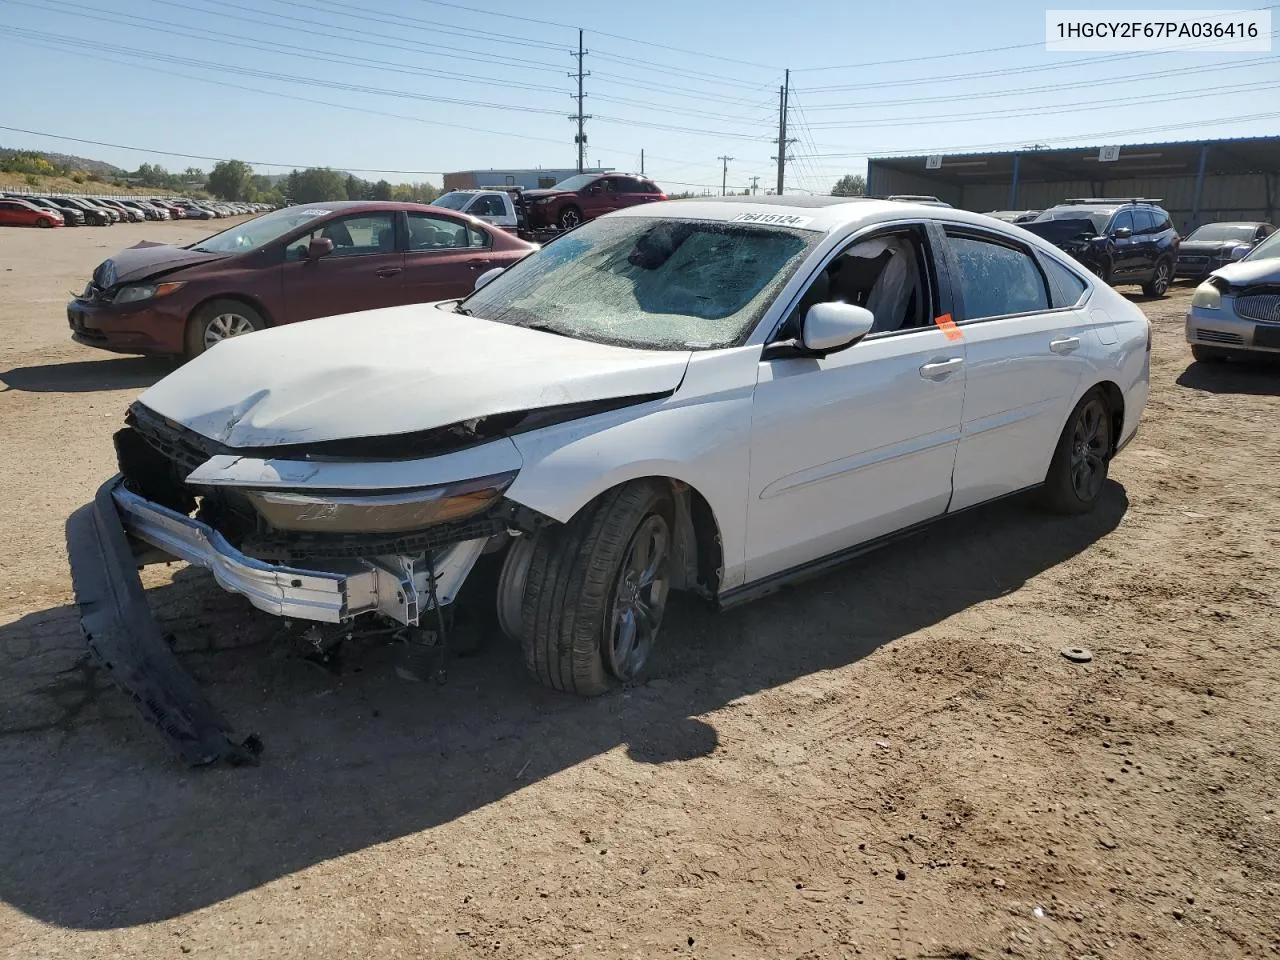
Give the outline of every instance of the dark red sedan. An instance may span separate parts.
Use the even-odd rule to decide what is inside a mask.
[[[13,198],[0,198],[0,225],[21,226],[55,227],[65,225],[63,216],[54,210],[41,208],[25,200]]]
[[[537,248],[499,229],[456,212],[423,205],[387,202],[341,201],[289,207],[255,218],[186,247],[143,242],[101,263],[83,293],[67,305],[68,319],[75,341],[120,353],[195,356],[223,339],[276,325],[365,310],[461,297],[471,292],[477,277],[489,269],[513,264]]]
[[[643,203],[666,200],[666,195],[656,184],[644,177],[615,173],[602,174],[580,174],[570,177],[550,188],[524,191],[523,195],[528,207],[528,221],[531,228],[557,227],[566,230],[610,212]]]

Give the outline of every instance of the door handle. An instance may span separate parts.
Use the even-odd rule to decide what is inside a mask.
[[[1077,337],[1068,337],[1054,340],[1050,342],[1050,350],[1057,354],[1064,355],[1069,354],[1079,348],[1081,340]]]
[[[480,260],[475,260],[469,261],[469,266],[473,270],[491,266],[494,261],[487,259]]]
[[[921,378],[935,381],[944,379],[964,365],[964,359],[960,357],[955,357],[944,360],[927,363],[918,368]]]
[[[402,268],[398,267],[385,267],[377,270],[376,275],[381,278],[389,278],[399,274],[402,272]]]

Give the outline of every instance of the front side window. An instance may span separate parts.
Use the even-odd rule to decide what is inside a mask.
[[[1131,211],[1125,210],[1118,213],[1115,217],[1111,225],[1110,230],[1112,234],[1121,229],[1129,229],[1131,233],[1136,233],[1135,225],[1133,215]]]
[[[997,242],[966,236],[949,235],[948,240],[957,262],[966,321],[1045,310],[1049,308],[1049,297],[1044,278],[1030,254],[1020,249]]]
[[[469,212],[476,216],[502,216],[505,212],[505,207],[500,197],[491,194],[480,198],[475,205]]]
[[[338,218],[295,240],[290,244],[287,254],[288,261],[305,259],[310,242],[314,239],[323,238],[331,240],[335,246],[329,256],[337,258],[374,255],[395,252],[395,232],[391,213],[374,213]]]
[[[743,342],[809,251],[821,237],[820,233],[733,223],[636,217],[590,221],[514,266],[462,302],[460,308],[485,319],[548,330],[584,340],[648,349],[697,350],[730,346]]]

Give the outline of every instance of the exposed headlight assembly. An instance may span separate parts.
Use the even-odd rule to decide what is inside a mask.
[[[1217,287],[1210,282],[1206,281],[1198,286],[1193,296],[1192,307],[1196,308],[1212,310],[1220,309],[1221,303],[1221,295]]]
[[[113,303],[122,304],[133,303],[169,295],[184,286],[184,282],[167,282],[169,283],[128,285],[120,288],[113,299]]]
[[[357,493],[315,494],[288,491],[246,490],[247,497],[264,520],[277,530],[317,533],[394,533],[421,529],[474,516],[491,506],[514,481],[517,471],[436,486],[384,493],[361,494]]]

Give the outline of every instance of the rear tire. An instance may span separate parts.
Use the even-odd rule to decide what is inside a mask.
[[[1203,363],[1219,363],[1228,360],[1228,352],[1219,348],[1217,348],[1193,344],[1191,350],[1194,360]]]
[[[243,302],[234,300],[215,300],[206,304],[193,313],[188,322],[186,333],[186,358],[191,359],[225,339],[265,329],[267,324],[258,312]]]
[[[1157,263],[1152,279],[1142,285],[1144,295],[1154,297],[1164,297],[1170,285],[1173,272],[1172,263],[1167,260],[1162,260]]]
[[[1095,389],[1086,394],[1073,410],[1060,436],[1041,493],[1041,504],[1053,512],[1067,514],[1083,514],[1095,508],[1105,485],[1113,449],[1112,412],[1102,391]]]
[[[655,481],[635,481],[604,493],[562,526],[547,528],[536,539],[523,598],[521,641],[526,667],[535,678],[552,689],[592,696],[634,679],[644,666],[660,628],[670,581],[674,505],[667,487]]]

